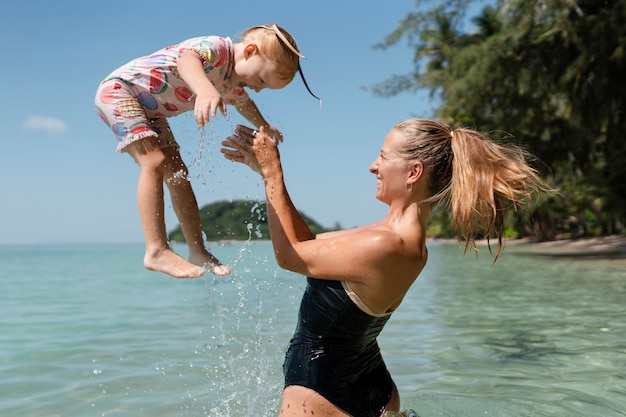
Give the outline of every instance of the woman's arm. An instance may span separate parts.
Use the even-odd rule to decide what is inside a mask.
[[[416,247],[415,243],[409,244],[396,232],[383,222],[355,229],[325,233],[318,237],[313,235],[295,208],[286,188],[277,143],[261,131],[254,138],[252,129],[238,126],[235,134],[224,141],[222,151],[227,159],[246,164],[264,177],[271,237],[277,263],[284,269],[315,278],[351,282],[352,288],[370,309],[378,313],[388,312],[396,308],[427,261],[425,247]]]
[[[226,139],[222,144],[232,149],[223,148],[222,151],[227,159],[244,163],[263,176],[265,185],[269,223],[275,250],[280,249],[280,254],[285,254],[287,250],[293,243],[314,239],[314,235],[295,207],[286,189],[283,177],[283,172],[277,142],[265,133],[265,128],[261,127],[255,138],[253,129],[243,126],[238,126],[234,135]]]
[[[399,247],[403,244],[399,237],[382,226],[333,232],[316,239],[296,209],[286,188],[277,143],[264,133],[262,129],[254,138],[252,129],[242,126],[238,126],[235,134],[221,144],[231,149],[221,149],[226,158],[238,162],[245,163],[264,177],[270,231],[277,263],[283,268],[306,275],[324,279],[364,281],[381,274],[383,270],[393,271],[395,262],[400,260],[402,252]]]

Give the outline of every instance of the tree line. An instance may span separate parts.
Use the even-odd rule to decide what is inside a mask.
[[[626,83],[623,79],[626,72],[626,0],[495,0],[487,4],[473,0],[416,0],[414,9],[401,20],[397,28],[374,47],[383,50],[406,40],[412,50],[413,69],[407,74],[395,74],[370,88],[375,95],[385,97],[426,89],[437,106],[435,116],[455,127],[470,127],[486,133],[491,137],[515,142],[537,156],[536,167],[551,179],[558,193],[538,204],[530,222],[513,214],[506,222],[512,236],[539,235],[545,239],[566,235],[571,237],[623,233],[626,210]],[[476,16],[468,15],[478,5],[484,6]],[[440,224],[437,229],[446,234],[446,226]]]

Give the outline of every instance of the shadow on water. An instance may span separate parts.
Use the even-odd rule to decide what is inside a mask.
[[[546,336],[523,333],[517,334],[510,338],[487,338],[484,342],[494,350],[492,357],[497,360],[506,361],[518,361],[527,362],[545,359],[552,355],[573,355],[574,353],[559,350],[555,344],[548,342]],[[550,365],[546,360],[543,365]]]

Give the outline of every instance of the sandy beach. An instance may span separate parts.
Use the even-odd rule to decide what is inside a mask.
[[[579,238],[573,239],[563,239],[551,241],[541,242],[531,239],[522,239],[516,240],[510,239],[506,241],[505,246],[516,246],[521,245],[529,252],[551,256],[607,256],[626,257],[626,236],[622,235],[611,235],[611,236]]]
[[[626,236],[620,235],[611,235],[611,236],[556,240],[547,242],[536,242],[529,246],[529,250],[533,252],[540,252],[548,256],[622,256],[626,257]]]
[[[552,256],[597,256],[626,257],[626,235],[610,235],[612,236],[578,238],[572,239],[560,239],[552,241],[539,242],[534,238],[512,239],[505,239],[504,244],[505,249],[514,246],[523,251],[539,255]],[[437,241],[444,241],[449,243],[463,245],[452,239],[434,240]],[[477,246],[487,246],[487,240],[476,241]],[[490,243],[493,249],[497,243],[491,239]]]

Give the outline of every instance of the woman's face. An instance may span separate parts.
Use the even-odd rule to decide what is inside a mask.
[[[370,172],[377,176],[377,189],[376,198],[385,203],[390,204],[392,200],[398,196],[407,196],[405,188],[407,179],[410,173],[409,164],[401,155],[399,151],[404,140],[403,134],[398,130],[392,129],[385,138],[379,155],[370,166]]]

